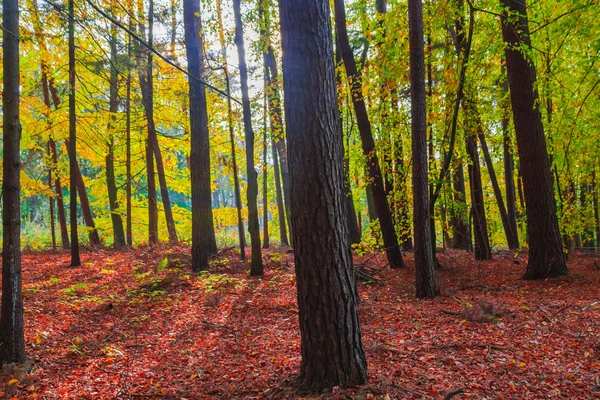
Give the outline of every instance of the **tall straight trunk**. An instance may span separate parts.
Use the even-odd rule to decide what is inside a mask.
[[[281,244],[287,246],[289,245],[286,229],[286,222],[283,199],[280,177],[279,160],[273,139],[271,143],[272,156],[274,168],[274,176],[276,195],[276,200],[278,212],[279,225],[280,239]]]
[[[286,122],[288,137],[292,210],[292,223],[298,292],[298,302],[302,357],[299,382],[306,390],[317,392],[337,386],[347,387],[364,384],[367,380],[367,366],[362,344],[357,309],[358,298],[344,208],[342,142],[339,132],[339,118],[335,82],[329,0],[281,0],[280,5],[282,40]]]
[[[246,152],[247,174],[248,185],[247,190],[248,214],[248,228],[250,235],[252,252],[251,267],[250,273],[252,276],[263,275],[264,269],[262,261],[257,200],[258,194],[257,172],[255,168],[254,155],[254,132],[252,126],[252,120],[249,95],[248,90],[248,75],[245,55],[242,19],[240,7],[241,0],[233,0],[233,4],[235,19],[235,41],[238,52],[239,65],[242,96],[244,124],[246,139]]]
[[[392,268],[404,267],[404,263],[398,242],[388,202],[380,166],[376,151],[371,127],[362,91],[362,77],[358,71],[349,41],[346,25],[346,20],[344,0],[335,0],[335,18],[336,32],[347,75],[351,82],[352,99],[362,143],[363,152],[367,159],[367,169],[370,182],[372,186],[374,204],[379,221],[388,262]]]
[[[153,143],[154,155],[156,163],[156,173],[158,174],[161,197],[163,205],[169,238],[169,243],[173,244],[178,242],[178,236],[176,230],[170,199],[163,161],[155,129],[154,129],[151,138]],[[216,250],[216,242],[214,245],[212,250]],[[208,235],[210,240],[210,232]]]
[[[468,251],[472,250],[471,234],[469,230],[468,217],[465,213],[467,209],[466,198],[466,193],[464,173],[464,169],[462,161],[458,160],[457,165],[453,174],[453,200],[455,204],[454,208],[452,211],[452,224],[453,234],[452,247],[458,249],[463,249]]]
[[[55,211],[54,196],[51,194],[48,196],[49,204],[49,210],[50,214],[49,216],[51,232],[52,249],[56,251],[56,243],[55,220]],[[51,193],[53,188],[53,182],[52,175],[53,165],[51,155],[50,145],[48,143],[47,147],[48,167],[48,186]]]
[[[192,204],[192,271],[208,270],[209,257],[211,252],[210,233],[214,232],[212,208],[210,168],[210,147],[205,86],[198,80],[204,75],[203,53],[201,27],[201,14],[199,2],[194,0],[184,0],[184,15],[185,37],[188,64],[189,80],[191,150],[190,157],[191,168]]]
[[[62,248],[66,249],[70,248],[69,236],[69,232],[67,226],[64,202],[63,195],[63,191],[60,179],[57,174],[54,181],[54,186],[56,195],[57,205],[57,211],[59,222],[61,236],[61,240]],[[49,139],[49,144],[53,165],[56,167],[58,163],[58,159],[56,146],[55,142],[51,139]]]
[[[158,243],[158,213],[156,187],[154,164],[154,137],[156,137],[155,125],[153,115],[153,72],[152,63],[153,59],[151,51],[146,49],[143,51],[146,55],[146,65],[139,63],[141,67],[139,73],[140,87],[142,95],[142,101],[145,111],[148,128],[148,136],[146,146],[147,189],[148,193],[148,213],[149,243],[154,244]],[[148,42],[149,46],[153,46],[153,0],[150,0],[149,4],[148,21]],[[140,20],[140,29],[143,38],[144,34],[144,27]],[[142,14],[142,10],[138,11]]]
[[[3,128],[2,213],[3,226],[2,267],[2,289],[0,319],[0,335],[2,339],[0,346],[0,364],[22,363],[25,359],[25,348],[24,337],[21,260],[20,239],[21,216],[20,211],[20,145],[21,129],[19,109],[20,97],[19,52],[19,15],[18,0],[3,0],[3,29],[3,91],[2,100]]]
[[[515,185],[514,180],[514,161],[510,134],[509,129],[510,107],[510,101],[508,98],[508,82],[505,76],[506,72],[504,63],[503,61],[502,72],[503,79],[500,86],[502,91],[502,115],[501,124],[503,136],[503,150],[504,172],[504,178],[506,198],[506,205],[509,223],[512,231],[517,241],[518,249],[520,246],[518,239],[518,234]]]
[[[221,0],[216,0],[216,6],[219,28],[219,40],[221,48],[226,84],[228,111],[228,125],[230,137],[230,141],[232,160],[232,171],[234,183],[235,202],[237,211],[238,234],[239,240],[241,260],[246,260],[245,249],[246,248],[244,225],[242,215],[242,204],[237,163],[236,157],[235,146],[234,117],[232,108],[230,78],[227,60],[227,55],[224,31],[222,17]]]
[[[525,0],[500,0],[504,10],[502,21],[503,39],[507,46],[505,52],[514,123],[515,126],[526,205],[529,254],[525,279],[541,279],[568,274],[565,256],[562,247],[556,211],[556,202],[554,198],[552,177],[536,87],[536,71],[533,62],[524,55],[523,48],[531,48]]]
[[[115,176],[114,159],[114,143],[113,126],[116,121],[116,114],[118,111],[118,70],[116,69],[117,55],[117,44],[116,27],[113,23],[110,44],[110,55],[111,59],[110,78],[109,111],[110,115],[107,130],[109,134],[108,143],[108,150],[106,156],[106,174],[109,204],[113,229],[114,245],[119,247],[125,245],[125,235],[122,220],[118,210],[119,206],[117,198],[118,194]]]
[[[435,274],[430,232],[428,223],[430,219],[428,203],[428,160],[427,137],[427,114],[425,76],[425,66],[422,4],[421,0],[408,0],[410,60],[411,114],[412,153],[413,163],[412,171],[413,197],[414,254],[416,277],[416,297],[421,298],[434,298],[439,292]]]
[[[592,173],[592,188],[591,186],[592,194],[592,199],[594,212],[595,224],[596,246],[596,252],[600,254],[600,214],[599,205],[598,186],[596,172],[595,168]]]
[[[496,176],[491,157],[483,131],[479,129],[478,136],[482,148],[490,179],[499,210],[507,242],[509,249],[514,250],[520,249],[516,231],[513,231],[504,203],[501,190]]]
[[[469,133],[466,139],[467,154],[469,158],[468,171],[470,184],[471,202],[471,209],[473,217],[473,228],[475,240],[474,252],[476,260],[488,260],[492,258],[491,249],[490,249],[485,210],[480,166],[477,145],[476,137],[474,133]]]
[[[68,51],[69,57],[69,140],[67,146],[69,155],[70,167],[69,171],[70,181],[70,218],[71,240],[71,267],[77,267],[81,265],[77,227],[77,194],[76,190],[77,182],[77,168],[78,168],[76,156],[76,133],[75,82],[76,78],[75,73],[75,54],[74,31],[74,0],[68,0],[68,43],[69,49]]]
[[[132,218],[132,203],[131,198],[132,194],[131,185],[132,178],[131,169],[131,82],[132,80],[131,67],[128,65],[126,83],[126,98],[125,102],[126,114],[126,218],[127,234],[126,241],[128,246],[133,246]],[[128,37],[127,52],[129,61],[131,58],[132,49],[131,36]],[[132,30],[133,25],[131,15],[129,18],[129,29]]]
[[[268,149],[267,128],[267,107],[266,96],[265,94],[264,108],[263,141],[263,184],[263,193],[262,197],[263,205],[263,239],[262,248],[267,250],[270,246],[269,240],[268,217],[268,196],[267,192],[268,188],[268,174],[267,153]],[[265,81],[266,84],[266,78]]]

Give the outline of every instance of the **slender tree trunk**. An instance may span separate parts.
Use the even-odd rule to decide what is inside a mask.
[[[228,111],[228,123],[230,138],[232,161],[232,171],[234,183],[235,201],[237,212],[238,232],[240,248],[241,261],[246,260],[245,251],[245,238],[244,225],[242,217],[242,204],[236,156],[235,147],[234,117],[232,109],[231,92],[229,72],[227,61],[227,55],[222,17],[221,0],[216,0],[216,6],[219,28],[219,40],[221,48],[226,84]]]
[[[57,174],[54,182],[57,204],[58,215],[60,228],[62,248],[66,249],[70,248],[69,237],[69,233],[67,225],[65,210],[63,196],[63,191],[60,179]],[[52,155],[52,161],[54,166],[57,166],[58,162],[57,150],[55,142],[51,139],[49,139],[49,144]]]
[[[185,36],[188,65],[188,70],[191,76],[189,80],[191,151],[190,155],[192,195],[192,270],[196,272],[208,269],[209,256],[211,252],[210,233],[214,232],[211,195],[210,160],[210,150],[208,120],[205,87],[198,79],[203,77],[204,71],[202,47],[201,14],[199,2],[192,0],[184,0],[184,16]]]
[[[177,234],[171,205],[170,198],[164,167],[163,161],[155,129],[154,130],[151,138],[153,142],[154,157],[156,162],[156,170],[159,180],[160,192],[163,205],[169,238],[169,242],[173,244],[179,242]],[[216,243],[211,247],[216,247]],[[210,237],[210,233],[207,233]]]
[[[77,168],[78,168],[76,156],[76,136],[75,79],[75,54],[74,31],[74,0],[68,0],[68,31],[69,53],[69,140],[67,145],[68,149],[70,165],[70,218],[71,240],[71,267],[77,267],[81,265],[77,227],[77,194],[76,190],[77,182]]]
[[[414,255],[416,275],[416,297],[421,298],[434,298],[439,292],[435,276],[430,231],[428,224],[430,220],[428,202],[428,168],[426,92],[425,79],[425,66],[422,4],[421,0],[408,0],[410,59],[411,109],[411,127],[413,168],[412,166],[413,203]]]
[[[596,170],[594,169],[592,173],[592,197],[594,213],[595,223],[596,245],[596,253],[600,253],[600,215],[598,193],[598,186],[597,181]]]
[[[49,216],[51,232],[52,248],[54,250],[56,250],[56,242],[55,221],[54,214],[55,216],[54,208],[55,210],[54,203],[54,196],[51,194],[48,196],[49,204],[49,210],[50,214]],[[48,143],[47,147],[48,167],[48,186],[51,193],[53,188],[53,182],[52,175],[53,165],[51,155],[50,146]]]
[[[508,82],[505,76],[506,72],[505,68],[505,64],[503,61],[502,72],[503,79],[501,85],[503,95],[502,106],[503,111],[502,116],[501,123],[503,135],[503,147],[504,175],[507,213],[511,229],[517,242],[518,248],[520,248],[518,236],[517,216],[516,207],[516,196],[514,178],[514,161],[511,147],[512,147],[509,129],[510,107],[510,101],[508,97]]]
[[[116,27],[113,23],[110,44],[111,54],[110,83],[109,106],[110,119],[108,123],[107,131],[109,132],[108,145],[108,149],[106,157],[106,174],[109,204],[113,229],[114,245],[119,247],[125,245],[125,237],[122,220],[118,210],[119,206],[117,198],[118,197],[117,188],[115,177],[114,158],[114,146],[113,125],[116,120],[116,114],[118,111],[118,72],[116,68],[117,56],[117,38]]]
[[[280,178],[279,159],[277,155],[277,151],[275,147],[274,141],[272,139],[271,144],[272,156],[274,168],[275,185],[278,214],[279,221],[280,241],[282,245],[289,246],[286,230],[286,223],[284,207]]]
[[[292,223],[298,292],[299,321],[301,333],[302,360],[299,381],[304,388],[317,392],[337,386],[347,387],[367,383],[366,361],[362,345],[357,309],[358,298],[344,208],[342,142],[339,132],[339,117],[337,108],[329,2],[325,0],[281,0],[280,5],[281,17],[286,120],[288,137],[292,210]]]
[[[469,228],[466,198],[466,192],[464,174],[464,169],[462,161],[458,160],[456,168],[453,175],[454,202],[455,204],[452,214],[452,218],[453,238],[452,247],[458,249],[463,249],[468,251],[472,250],[471,234]]]
[[[267,192],[268,186],[267,149],[268,151],[267,126],[267,107],[266,96],[265,94],[264,108],[263,141],[263,194],[262,198],[263,204],[263,239],[262,248],[267,250],[270,246],[269,240],[268,217],[268,196]],[[266,86],[266,78],[265,80],[265,88]]]
[[[363,152],[367,158],[367,167],[369,179],[372,185],[374,202],[381,229],[386,254],[391,267],[396,268],[403,267],[404,263],[398,242],[386,194],[379,161],[375,149],[375,145],[365,103],[362,92],[362,78],[357,68],[349,41],[346,25],[344,0],[335,0],[335,19],[336,31],[347,75],[351,82],[352,100],[362,141]]]
[[[19,109],[20,97],[19,52],[19,15],[18,0],[3,0],[3,40],[2,52],[3,56],[3,81],[2,104],[3,123],[2,218],[3,222],[2,271],[2,297],[0,317],[0,360],[1,364],[22,363],[25,359],[23,312],[20,236],[21,215],[20,206],[20,166],[20,145],[21,129]]]
[[[75,159],[75,176],[77,193],[78,193],[81,205],[81,209],[85,224],[89,231],[90,246],[100,246],[101,242],[98,233],[96,229],[86,188],[82,173],[76,158],[76,154],[70,146],[70,140],[65,143],[70,153],[70,158]]]
[[[467,136],[466,142],[467,152],[470,162],[468,166],[468,171],[472,204],[471,208],[473,216],[473,225],[475,240],[474,252],[476,260],[488,260],[492,258],[488,234],[483,195],[483,191],[481,177],[481,173],[476,138],[475,134],[471,133]]]
[[[507,46],[505,51],[513,114],[526,202],[529,255],[525,279],[541,279],[568,274],[566,261],[561,243],[553,189],[553,184],[541,115],[539,108],[536,86],[536,73],[534,63],[524,55],[523,48],[531,48],[525,0],[500,0],[505,12],[502,18],[502,28],[503,38]]]
[[[131,247],[133,244],[132,219],[132,189],[131,185],[132,181],[131,166],[131,82],[132,80],[131,67],[128,65],[126,83],[126,100],[125,104],[126,112],[126,215],[127,237],[126,236],[127,245]],[[129,35],[127,49],[128,59],[131,60],[132,47],[131,38]],[[133,25],[131,16],[129,19],[129,28],[132,29]]]
[[[252,126],[252,121],[248,88],[248,75],[245,56],[242,19],[240,7],[241,0],[233,0],[236,31],[235,40],[238,51],[239,65],[242,94],[243,111],[245,132],[246,136],[246,151],[247,173],[248,186],[247,190],[248,212],[248,229],[250,234],[252,253],[251,269],[250,273],[252,276],[263,275],[264,268],[262,261],[257,201],[258,191],[257,172],[255,168],[254,157],[254,132]]]

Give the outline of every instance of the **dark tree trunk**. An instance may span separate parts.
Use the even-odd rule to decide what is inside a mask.
[[[169,242],[173,244],[178,242],[178,238],[175,226],[170,199],[170,197],[161,153],[155,129],[152,136],[154,155],[156,163],[156,170],[159,180],[160,192],[163,205],[169,238]],[[210,247],[216,250],[216,243]],[[204,234],[208,234],[210,240],[211,235],[209,231]]]
[[[0,322],[0,360],[1,364],[22,363],[25,359],[25,349],[24,336],[22,286],[20,235],[21,216],[20,211],[20,144],[21,130],[19,110],[20,97],[19,52],[19,17],[18,0],[3,0],[3,88],[2,99],[3,131],[2,216],[3,224],[2,271],[2,298]]]
[[[68,249],[70,246],[69,237],[69,233],[67,225],[65,210],[63,196],[63,191],[60,179],[57,173],[54,183],[55,191],[56,195],[58,215],[61,234],[61,241],[63,249]],[[57,151],[55,142],[51,139],[49,139],[49,144],[52,155],[52,160],[53,164],[56,168],[58,161]]]
[[[69,140],[67,146],[69,155],[70,167],[69,171],[70,179],[70,215],[71,243],[71,267],[77,267],[81,265],[77,227],[77,194],[76,190],[77,182],[77,170],[78,168],[76,156],[76,136],[75,79],[75,55],[74,32],[74,9],[73,0],[69,0],[68,3],[68,34],[69,56]]]
[[[595,223],[596,245],[596,252],[600,254],[600,215],[598,193],[598,187],[595,168],[592,174],[592,197],[594,213]]]
[[[147,190],[148,194],[148,217],[149,243],[154,244],[158,243],[158,214],[154,162],[154,141],[153,139],[156,135],[153,113],[153,97],[152,52],[146,49],[139,53],[147,56],[145,65],[141,62],[137,63],[140,65],[139,76],[142,99],[148,126],[148,137],[146,145]],[[153,37],[153,0],[150,0],[148,17],[149,23],[148,44],[152,47]],[[141,36],[144,37],[144,25],[140,23]]]
[[[552,178],[537,93],[535,67],[532,61],[526,58],[521,48],[531,48],[525,0],[502,0],[500,4],[505,7],[502,22],[503,39],[507,45],[505,52],[515,128],[525,195],[529,249],[529,257],[525,279],[541,279],[568,274],[566,261],[561,243],[554,196]]]
[[[228,122],[232,160],[232,171],[234,183],[235,201],[237,212],[238,231],[241,259],[242,261],[246,259],[245,250],[246,245],[245,240],[245,236],[244,225],[242,217],[242,204],[235,148],[234,121],[234,116],[232,110],[231,91],[229,74],[227,61],[227,56],[224,31],[222,19],[221,0],[217,0],[216,5],[219,27],[219,37],[222,53],[222,58],[224,61],[224,71],[226,83],[228,110]]]
[[[267,107],[266,96],[265,94],[264,109],[263,140],[263,183],[263,193],[262,197],[263,207],[263,239],[262,248],[267,250],[270,246],[269,240],[268,217],[268,173],[267,154],[268,148],[267,129]],[[265,78],[265,88],[266,86],[266,76]]]
[[[202,37],[201,30],[201,14],[199,2],[192,0],[183,0],[184,14],[185,38],[187,54],[189,76],[190,120],[191,146],[190,158],[192,194],[192,270],[196,272],[208,269],[209,258],[211,251],[210,236],[214,231],[212,210],[210,166],[210,147],[205,86],[199,80],[204,74]]]
[[[280,0],[286,121],[288,137],[292,211],[292,223],[298,292],[299,321],[301,333],[302,360],[299,381],[305,389],[316,392],[339,386],[346,387],[364,384],[367,380],[367,366],[362,344],[357,311],[358,298],[344,208],[342,142],[339,132],[339,118],[337,105],[329,4],[328,0]]]
[[[116,114],[118,111],[118,70],[116,69],[117,55],[117,44],[116,27],[114,24],[110,42],[111,56],[109,107],[110,118],[107,129],[109,133],[108,144],[108,149],[106,157],[106,174],[109,204],[113,229],[114,245],[119,247],[125,245],[125,235],[122,220],[118,210],[119,206],[117,198],[118,195],[115,177],[114,158],[114,146],[113,125],[116,120]]]
[[[286,229],[286,222],[282,192],[280,178],[279,159],[277,155],[277,151],[275,147],[274,141],[271,141],[271,146],[274,169],[275,186],[276,194],[276,198],[278,213],[279,225],[280,237],[280,241],[282,245],[289,246]]]
[[[502,73],[503,78],[501,84],[503,96],[502,105],[502,116],[501,123],[503,135],[503,149],[504,175],[506,198],[506,204],[508,217],[510,226],[516,240],[519,249],[517,220],[516,203],[516,196],[514,178],[514,160],[512,152],[512,147],[509,129],[510,107],[510,101],[508,98],[508,82],[505,78],[506,70],[503,62]]]
[[[375,203],[373,191],[373,186],[371,183],[367,183],[366,188],[365,186],[367,205],[367,213],[369,220],[370,224],[376,221],[377,220],[377,216]]]
[[[128,247],[133,245],[132,218],[132,205],[131,198],[132,194],[131,187],[132,176],[131,171],[131,79],[132,81],[131,67],[128,66],[126,82],[126,101],[125,105],[126,111],[126,217],[127,235],[126,239]],[[131,37],[129,35],[127,49],[128,59],[131,59]],[[129,28],[132,29],[133,25],[131,16],[129,19]]]
[[[369,179],[372,185],[374,204],[380,224],[386,254],[391,267],[396,268],[403,267],[404,263],[398,242],[386,194],[380,166],[375,147],[371,126],[362,92],[362,78],[357,68],[349,41],[346,25],[345,5],[343,0],[335,0],[335,19],[336,31],[347,75],[351,82],[352,99],[362,144],[363,151],[367,159],[367,168]]]
[[[422,4],[421,0],[408,0],[409,35],[410,49],[411,118],[412,151],[413,217],[414,241],[414,255],[416,275],[416,297],[421,298],[432,298],[438,295],[439,290],[436,282],[430,232],[428,223],[430,219],[428,201],[428,160],[427,137],[427,119],[423,25]]]
[[[246,151],[247,173],[248,186],[247,189],[248,213],[248,228],[250,235],[252,252],[251,269],[250,273],[252,276],[263,275],[264,269],[262,261],[260,237],[260,231],[257,202],[258,192],[257,172],[255,168],[254,157],[254,132],[252,126],[252,121],[248,88],[248,75],[245,56],[242,19],[240,7],[241,0],[233,0],[236,31],[235,40],[238,52],[242,96],[244,123],[246,138]]]
[[[471,234],[469,228],[466,198],[466,192],[464,174],[464,168],[462,162],[459,160],[453,175],[453,187],[454,191],[453,198],[455,205],[452,214],[452,220],[453,236],[452,247],[458,249],[463,249],[468,251],[472,250]]]
[[[52,194],[48,196],[49,202],[49,210],[50,214],[49,217],[51,232],[52,249],[56,251],[56,243],[55,220],[55,210],[54,197]],[[51,156],[50,144],[47,145],[48,169],[48,186],[51,193],[53,189],[53,181],[52,176],[53,164]]]
[[[492,258],[488,234],[483,195],[480,166],[477,147],[477,143],[475,134],[468,134],[466,141],[467,153],[469,158],[468,171],[472,204],[471,209],[473,217],[473,228],[475,240],[474,252],[476,260],[488,260]],[[471,118],[470,114],[467,118]]]
[[[86,188],[82,173],[76,158],[76,155],[71,156],[69,157],[75,159],[75,168],[77,192],[79,196],[81,209],[85,224],[89,231],[90,246],[100,246],[101,242],[98,233],[96,229]],[[70,142],[68,140],[66,144],[72,155],[74,150],[69,146]]]

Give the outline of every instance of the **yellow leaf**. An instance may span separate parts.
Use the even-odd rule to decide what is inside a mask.
[[[18,382],[20,381],[16,379],[12,379],[8,381],[7,385],[10,386],[16,384],[20,383]]]
[[[524,368],[526,365],[526,363],[522,362],[520,362],[518,366],[520,368]]]

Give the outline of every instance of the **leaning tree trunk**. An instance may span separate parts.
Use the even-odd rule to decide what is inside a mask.
[[[241,0],[233,0],[236,31],[235,40],[238,51],[239,65],[242,95],[244,125],[246,137],[246,152],[247,174],[248,185],[247,190],[248,212],[248,228],[250,235],[252,251],[251,269],[250,273],[252,276],[263,275],[264,269],[262,261],[257,199],[258,195],[258,182],[254,159],[254,132],[252,126],[252,121],[248,88],[248,75],[245,56],[242,21],[240,6]]]
[[[109,119],[107,130],[109,132],[108,145],[108,150],[106,156],[106,174],[109,204],[113,229],[114,245],[119,247],[125,245],[125,235],[122,220],[118,210],[119,206],[117,198],[118,196],[115,176],[114,157],[114,145],[113,126],[116,121],[116,114],[118,111],[118,71],[116,67],[117,59],[117,38],[116,27],[113,23],[110,44],[111,53],[110,54],[111,59],[110,68]]]
[[[210,150],[207,107],[205,87],[199,79],[203,76],[204,68],[203,62],[200,6],[198,1],[190,0],[184,0],[184,23],[189,76],[190,122],[191,143],[190,162],[192,197],[192,270],[196,272],[208,269],[209,258],[211,251],[210,232],[214,232],[212,208],[210,168]]]
[[[408,0],[410,57],[411,115],[412,154],[413,164],[412,170],[413,202],[414,254],[416,277],[416,297],[421,298],[434,298],[439,292],[435,277],[434,264],[431,241],[431,232],[429,228],[428,179],[427,118],[424,49],[422,4],[421,0]]]
[[[367,381],[367,366],[362,344],[357,311],[358,298],[344,209],[342,144],[339,129],[329,5],[328,0],[280,0],[286,121],[288,137],[292,211],[292,223],[296,269],[302,357],[299,382],[307,390],[317,392],[337,386],[345,387],[363,384]]]
[[[22,286],[20,235],[21,218],[20,213],[20,144],[21,130],[19,109],[20,97],[19,52],[19,17],[18,0],[3,0],[3,7],[3,90],[2,97],[3,131],[3,156],[2,213],[3,227],[2,268],[2,300],[0,316],[0,335],[2,339],[0,346],[0,364],[22,363],[25,359],[25,349],[24,336]]]
[[[357,68],[349,41],[346,25],[346,20],[344,0],[335,0],[335,23],[337,36],[347,75],[351,82],[352,99],[362,143],[363,151],[367,159],[367,167],[368,175],[372,185],[374,205],[377,213],[387,257],[391,267],[396,268],[403,267],[404,263],[398,242],[388,202],[383,179],[379,162],[375,149],[375,144],[369,119],[362,91],[362,78]]]
[[[526,207],[529,248],[529,258],[524,279],[541,279],[568,274],[566,261],[561,242],[556,211],[556,202],[554,198],[552,177],[536,87],[536,71],[532,60],[527,58],[522,50],[531,48],[525,0],[501,0],[504,10],[502,21],[503,40],[508,45],[505,51],[514,123],[516,132]]]

